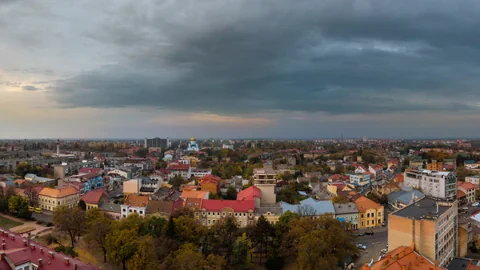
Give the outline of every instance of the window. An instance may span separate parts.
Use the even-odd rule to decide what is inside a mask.
[[[223,211],[222,216],[225,217],[226,213],[224,212]]]
[[[132,209],[129,209],[129,212],[132,213]]]
[[[60,201],[58,201],[58,205],[60,205]]]
[[[199,215],[198,211],[197,213],[196,211],[195,216],[198,217]]]
[[[361,225],[364,226],[364,222],[362,220]]]
[[[364,218],[364,214],[361,214],[361,218]]]
[[[367,213],[367,218],[371,217],[370,216],[370,213]]]
[[[381,216],[381,212],[377,212],[379,213],[376,215]]]
[[[25,270],[29,270],[31,268],[29,266],[25,266],[24,269]]]
[[[369,220],[367,220],[367,227],[369,224]]]
[[[211,224],[211,220],[210,220],[207,221],[209,226]]]
[[[143,214],[143,211],[139,211],[140,214]]]

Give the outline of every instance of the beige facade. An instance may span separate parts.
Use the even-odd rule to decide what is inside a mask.
[[[402,246],[409,246],[414,242],[415,251],[432,261],[438,261],[440,267],[446,266],[457,254],[457,217],[458,213],[456,202],[451,203],[439,202],[429,198],[425,198],[402,209],[396,211],[389,215],[388,230],[388,239],[389,251]]]
[[[80,196],[77,190],[72,187],[68,187],[68,188],[60,190],[53,189],[49,188],[45,188],[39,193],[38,200],[39,207],[46,210],[54,211],[56,207],[61,206],[67,206],[68,208],[72,208],[78,206]]]
[[[270,167],[265,167],[263,168],[258,168],[254,169],[253,175],[254,185],[260,189],[262,194],[261,201],[261,206],[274,205],[276,202],[276,198],[275,189],[277,181],[276,176],[276,172]]]
[[[140,189],[140,181],[137,179],[134,179],[130,180],[123,182],[123,192],[125,195],[132,194],[138,194]]]
[[[237,222],[238,226],[242,228],[249,226],[254,226],[255,216],[253,209],[246,212],[236,212],[231,208],[225,208],[220,211],[210,211],[203,209],[195,211],[195,219],[201,224],[208,227],[212,226],[219,222],[222,219],[228,217],[234,217]]]

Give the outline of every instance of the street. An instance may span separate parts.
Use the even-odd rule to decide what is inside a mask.
[[[360,256],[354,264],[358,267],[363,265],[367,262],[369,262],[372,260],[377,261],[381,253],[381,250],[386,248],[388,241],[388,234],[387,230],[383,230],[385,231],[377,232],[373,235],[365,235],[357,237],[356,242],[357,244],[361,244],[366,246],[366,250],[360,250]]]
[[[53,217],[51,212],[44,211],[44,212],[40,214],[41,213],[32,213],[32,217],[36,218],[35,219],[35,220],[44,222],[45,223],[52,223],[52,217]]]

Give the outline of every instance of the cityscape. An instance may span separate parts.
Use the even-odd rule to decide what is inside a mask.
[[[94,1],[0,0],[0,270],[281,270],[480,270],[480,37],[480,3],[473,0],[440,1],[346,0],[137,0]]]

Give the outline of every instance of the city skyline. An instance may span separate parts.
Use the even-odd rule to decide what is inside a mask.
[[[10,139],[37,138],[129,138],[160,137],[183,138],[196,137],[305,139],[338,138],[343,134],[347,138],[477,138],[480,131],[480,99],[478,95],[480,56],[480,40],[476,34],[480,21],[477,2],[464,0],[454,2],[419,1],[305,1],[298,3],[277,0],[256,2],[238,1],[170,1],[158,3],[144,1],[133,3],[125,1],[66,3],[11,1],[0,1],[0,59],[0,137]]]

